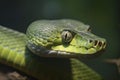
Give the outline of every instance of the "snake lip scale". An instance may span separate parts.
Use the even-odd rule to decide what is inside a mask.
[[[40,46],[36,46],[35,44],[27,43],[27,45],[28,49],[32,51],[34,53],[36,53],[34,54],[39,56],[46,57],[50,57],[63,58],[85,58],[85,57],[89,58],[96,57],[102,54],[105,50],[105,49],[102,50],[97,52],[96,54],[77,54],[70,52],[61,51],[55,50],[49,50],[44,47]]]

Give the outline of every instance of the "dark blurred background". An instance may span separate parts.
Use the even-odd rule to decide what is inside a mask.
[[[104,80],[116,80],[120,79],[120,74],[119,76],[118,70],[116,65],[108,64],[103,61],[106,59],[111,59],[120,58],[120,53],[119,49],[120,45],[119,43],[120,39],[119,35],[120,33],[120,24],[119,22],[120,18],[119,13],[120,15],[119,0],[0,0],[0,25],[2,25],[25,33],[26,29],[31,22],[35,20],[42,19],[56,19],[67,18],[79,20],[85,23],[90,25],[92,28],[93,33],[94,33],[107,39],[107,48],[105,52],[101,56],[91,60],[85,62],[100,74],[106,79]]]

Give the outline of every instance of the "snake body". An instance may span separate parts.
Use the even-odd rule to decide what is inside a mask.
[[[41,55],[39,51],[37,54],[38,55],[33,55],[35,54],[31,53],[36,51],[29,51],[26,47],[26,39],[28,39],[25,34],[11,29],[6,28],[2,26],[0,26],[0,62],[6,64],[24,72],[38,79],[39,80],[102,80],[102,77],[93,70],[86,65],[87,64],[82,63],[79,59],[75,58],[57,58],[55,57],[58,53],[59,48],[58,50],[57,48],[58,46],[53,49],[55,49],[54,51],[57,51],[57,52],[55,52],[55,56],[53,54],[54,54],[54,52],[53,52],[52,56],[54,56],[53,58],[49,57],[50,58],[42,57],[40,55]],[[68,54],[66,55],[66,53],[71,53],[73,54],[74,52],[75,51],[71,52],[64,51],[66,52],[65,54],[67,57],[68,55]],[[33,39],[33,36],[29,35],[28,34],[30,33],[27,33],[27,37],[28,36],[32,39]],[[60,56],[64,55],[62,50],[60,50],[62,54],[61,53]],[[33,23],[35,27],[35,24],[37,25],[39,25],[35,23],[35,22]],[[40,29],[36,29],[36,31],[37,33],[37,30],[41,30]],[[47,50],[50,51],[50,48]],[[56,22],[55,24],[58,26]],[[42,56],[43,56],[43,52],[42,52]],[[40,21],[36,22],[38,23]],[[99,38],[99,39],[103,40],[100,38]],[[58,57],[60,55],[57,55]],[[46,23],[45,21],[44,24]],[[38,44],[41,45],[43,44]],[[41,25],[43,25],[42,23]],[[66,29],[68,29],[67,27]],[[97,36],[96,38],[98,38]],[[47,46],[43,46],[45,47]],[[46,49],[48,48],[44,48]],[[32,31],[32,28],[31,29]],[[28,41],[29,43],[29,40]],[[34,40],[33,41],[34,43]]]

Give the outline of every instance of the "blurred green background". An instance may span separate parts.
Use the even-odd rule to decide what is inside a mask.
[[[120,78],[120,74],[119,76],[118,70],[116,65],[108,64],[104,62],[105,59],[120,58],[120,53],[119,49],[120,45],[119,43],[120,39],[119,35],[120,33],[120,26],[119,22],[120,18],[119,13],[120,13],[119,4],[119,0],[0,0],[0,24],[4,26],[9,27],[22,32],[25,32],[28,26],[32,21],[40,19],[56,19],[67,18],[79,20],[85,23],[85,24],[89,24],[92,28],[93,33],[94,33],[107,39],[107,47],[105,53],[100,56],[96,58],[91,60],[85,61],[89,66],[95,70],[105,78],[105,80],[119,80]]]

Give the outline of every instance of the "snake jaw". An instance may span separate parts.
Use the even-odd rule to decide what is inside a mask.
[[[66,56],[71,57],[83,54],[83,55],[88,54],[93,54],[98,52],[99,51],[103,50],[105,48],[106,44],[106,43],[105,39],[100,38],[93,40],[89,39],[91,40],[85,38],[81,36],[76,34],[73,38],[70,43],[66,45],[67,44],[62,43],[62,41],[61,37],[57,38],[49,45],[44,45],[44,46],[40,44],[42,42],[38,41],[40,40],[36,38],[36,40],[34,37],[34,41],[31,37],[31,39],[28,39],[28,41],[27,45],[30,50],[34,53],[40,56],[42,56],[46,57],[46,56],[50,57],[59,56],[63,57]]]
[[[83,46],[78,46],[76,47],[75,43],[76,44],[78,45],[79,42],[80,40],[76,41],[76,37],[73,37],[75,38],[71,41],[70,45],[66,46],[63,44],[55,45],[53,46],[52,44],[51,48],[47,49],[49,48],[41,46],[35,44],[30,41],[28,41],[27,46],[33,53],[39,55],[39,56],[48,57],[74,57],[82,54],[86,55],[85,54],[89,55],[87,54],[93,54],[99,51],[103,50],[106,45],[105,42],[102,42],[102,46],[98,40],[97,44],[96,41],[92,41],[91,43],[91,41],[89,42],[85,40],[81,40],[86,42],[86,44],[85,42],[84,46],[82,45]],[[85,44],[87,45],[85,48]],[[100,47],[98,46],[101,45]],[[82,44],[79,44],[80,45]]]

